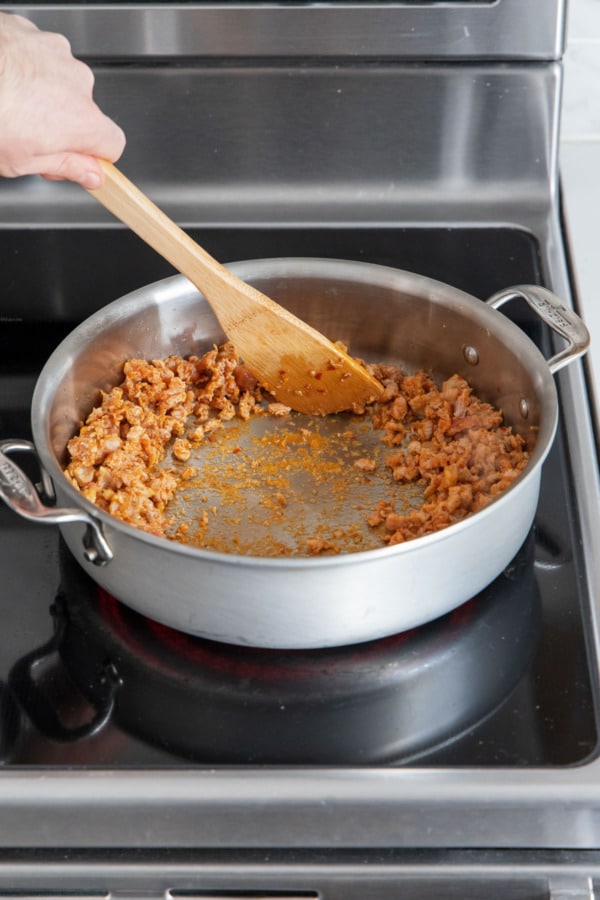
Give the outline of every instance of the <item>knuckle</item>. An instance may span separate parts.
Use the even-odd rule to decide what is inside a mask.
[[[46,41],[57,51],[71,56],[71,45],[69,39],[63,34],[55,32],[46,32],[45,35]]]
[[[95,76],[91,68],[86,64],[80,60],[74,58],[75,70],[77,75],[84,89],[91,91],[95,83]]]

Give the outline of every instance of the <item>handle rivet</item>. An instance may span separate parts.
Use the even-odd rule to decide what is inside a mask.
[[[519,403],[519,410],[522,418],[527,419],[529,414],[529,405],[528,401],[524,398],[522,398]]]
[[[474,366],[479,363],[479,355],[477,350],[473,347],[469,345],[465,345],[463,348],[463,354],[465,359],[468,364]]]

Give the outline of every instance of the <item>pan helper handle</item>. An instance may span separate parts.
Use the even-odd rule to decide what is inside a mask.
[[[590,337],[588,330],[581,318],[571,309],[564,305],[558,297],[544,287],[533,285],[519,285],[496,293],[487,300],[487,304],[495,309],[514,299],[524,299],[545,323],[556,333],[565,339],[568,345],[547,361],[552,374],[584,354],[589,347]]]
[[[83,540],[85,559],[96,565],[105,565],[112,559],[113,553],[105,538],[99,523],[84,511],[76,508],[61,508],[48,506],[43,503],[37,490],[29,478],[17,464],[9,458],[8,454],[12,452],[28,452],[37,456],[34,445],[28,441],[17,439],[0,441],[0,498],[15,512],[30,521],[41,522],[58,525],[75,522],[85,523],[86,528]],[[46,493],[51,493],[51,481],[42,469],[42,485]]]

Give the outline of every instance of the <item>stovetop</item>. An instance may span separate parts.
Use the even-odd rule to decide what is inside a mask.
[[[0,633],[0,678],[3,686],[0,750],[5,767],[134,767],[247,764],[530,767],[563,767],[581,763],[593,754],[598,738],[587,633],[589,611],[579,513],[562,422],[543,472],[540,501],[532,533],[513,564],[487,590],[444,619],[394,639],[332,651],[278,653],[217,645],[157,629],[97,590],[70,557],[55,528],[28,524],[4,507],[0,508],[0,606],[5,626]],[[29,404],[37,373],[59,340],[78,322],[71,311],[78,308],[81,317],[125,292],[172,272],[133,236],[117,228],[80,230],[34,230],[0,232],[0,263],[7,287],[0,339],[0,437],[30,437]],[[243,229],[191,231],[194,237],[221,260],[290,255],[350,258],[396,266],[445,281],[484,299],[502,286],[543,282],[539,245],[525,230],[502,228]],[[520,307],[510,313],[544,351],[549,337]],[[103,259],[111,251],[114,266],[99,267],[78,303],[83,271],[92,253]],[[43,322],[26,311],[39,308],[39,292],[52,298],[52,320]],[[39,264],[60,257],[61,267]],[[70,252],[47,254],[48,245]]]

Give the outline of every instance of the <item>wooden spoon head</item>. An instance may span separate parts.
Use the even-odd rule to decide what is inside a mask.
[[[315,415],[325,415],[347,410],[360,410],[366,403],[376,400],[383,392],[382,386],[360,363],[332,344],[332,349],[319,348],[319,353],[312,352],[310,358],[284,354],[274,368],[263,362],[248,362],[248,355],[241,355],[247,366],[259,379],[265,388],[271,392],[278,401],[299,412]]]
[[[361,408],[382,395],[383,387],[370,373],[361,362],[351,357],[344,349],[273,301],[248,285],[244,285],[242,297],[245,315],[225,317],[227,321],[220,321],[246,366],[278,401],[304,414],[322,415]],[[248,314],[248,292],[252,293],[251,313]],[[236,306],[229,297],[230,309]]]

